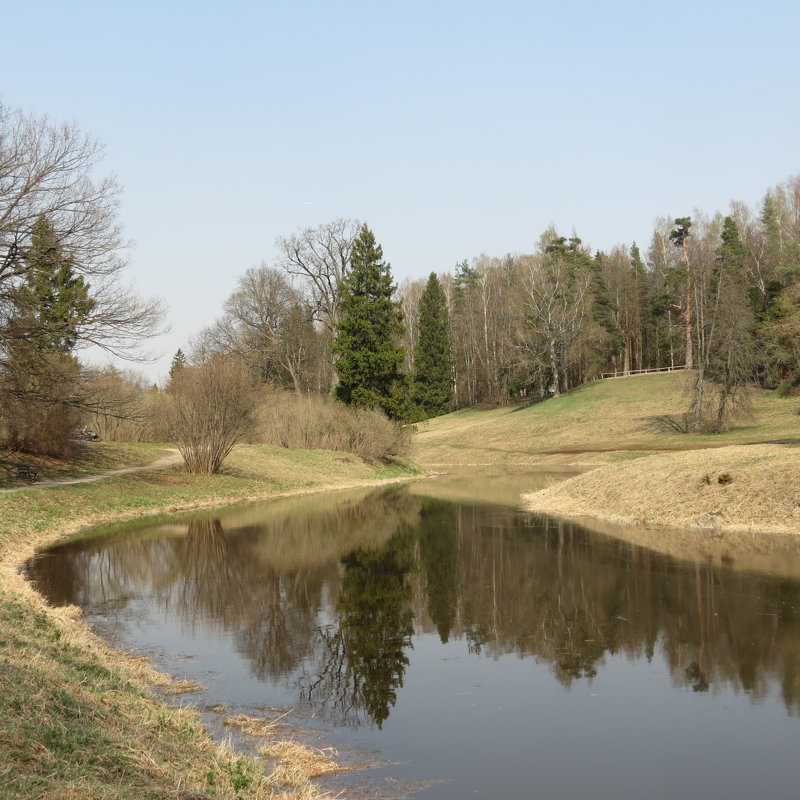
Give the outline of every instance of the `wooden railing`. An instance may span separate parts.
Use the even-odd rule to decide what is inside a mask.
[[[663,372],[669,372],[686,369],[686,365],[666,367],[643,369],[636,370],[622,371],[610,373],[601,373],[601,379],[623,377],[628,377],[645,374]]]

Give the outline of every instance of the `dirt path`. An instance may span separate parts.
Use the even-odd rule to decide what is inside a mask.
[[[141,466],[124,468],[81,477],[56,480],[46,480],[15,487],[1,488],[0,493],[5,493],[86,483],[95,481],[114,476],[154,469],[165,468],[181,462],[180,452],[173,450],[170,454],[150,463]]]

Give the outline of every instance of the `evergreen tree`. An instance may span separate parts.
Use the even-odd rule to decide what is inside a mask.
[[[169,372],[169,378],[171,382],[174,379],[177,373],[186,366],[187,360],[185,355],[181,348],[178,348],[172,360]]]
[[[435,273],[431,273],[420,300],[418,325],[419,333],[414,352],[414,372],[412,386],[412,401],[425,418],[446,413],[450,410],[453,392],[453,362],[450,339],[449,320],[445,294]]]
[[[383,251],[369,228],[363,225],[352,249],[351,268],[342,285],[339,319],[336,325],[336,338],[332,344],[339,382],[336,392],[337,398],[351,406],[380,408],[393,418],[405,417],[406,404],[402,388],[402,378],[399,369],[404,359],[404,349],[397,343],[403,332],[402,313],[398,304],[392,298],[396,287],[392,283],[390,265],[383,260]]]
[[[90,314],[96,303],[89,297],[89,287],[83,277],[75,273],[72,259],[62,248],[52,226],[45,217],[40,217],[33,227],[30,246],[24,254],[24,282],[13,292],[13,313],[10,326],[12,349],[33,348],[40,354],[47,352],[69,353],[74,348],[78,329]]]
[[[79,414],[72,399],[77,395],[79,364],[72,353],[81,327],[95,306],[86,281],[74,271],[72,258],[62,247],[51,224],[41,216],[33,226],[30,245],[22,255],[23,280],[11,293],[12,310],[5,329],[7,340],[4,354],[2,391],[8,442],[14,449],[60,456],[65,448],[69,431],[79,422]]]

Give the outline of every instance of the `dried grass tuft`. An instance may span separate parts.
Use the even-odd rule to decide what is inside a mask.
[[[306,780],[355,768],[343,766],[335,760],[338,756],[338,752],[334,748],[319,749],[313,748],[293,740],[283,740],[264,744],[257,749],[260,755],[277,760],[279,769],[289,774],[299,773]]]
[[[273,719],[242,714],[232,715],[223,719],[223,725],[227,727],[234,727],[240,730],[245,735],[256,738],[262,738],[271,737],[279,728],[284,726],[283,720],[291,712],[287,712]]]

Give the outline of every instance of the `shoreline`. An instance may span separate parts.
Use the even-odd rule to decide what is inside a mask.
[[[223,799],[255,800],[277,790],[280,797],[313,800],[321,795],[308,774],[302,788],[287,785],[286,764],[264,777],[265,763],[217,744],[196,710],[174,707],[164,695],[177,688],[175,678],[155,671],[150,662],[118,650],[90,630],[76,607],[52,608],[21,573],[20,567],[39,549],[105,523],[125,522],[153,516],[413,481],[467,465],[440,464],[383,466],[349,462],[323,452],[262,450],[252,448],[234,460],[229,474],[208,478],[185,475],[174,468],[125,474],[92,484],[2,495],[3,523],[0,527],[0,661],[7,652],[1,647],[10,630],[26,643],[13,665],[17,670],[16,681],[28,684],[18,691],[32,695],[37,679],[31,667],[50,646],[36,629],[43,620],[46,631],[108,674],[117,675],[134,720],[130,748],[151,760],[150,743],[154,749],[170,747],[178,729],[192,744],[190,756],[167,758],[169,765],[159,763],[157,789],[149,793],[133,786],[101,783],[104,798],[159,798],[186,790],[205,797],[204,789]],[[696,557],[781,573],[780,552],[800,552],[800,523],[792,528],[785,523],[771,532],[762,526],[737,525],[737,519],[712,517],[707,525],[662,525],[656,513],[647,518],[624,510],[641,496],[652,506],[674,504],[676,486],[685,492],[692,513],[696,513],[698,496],[707,512],[723,515],[745,497],[764,491],[763,477],[782,478],[760,501],[768,505],[789,486],[797,489],[797,514],[800,521],[800,449],[773,445],[754,445],[685,452],[655,453],[624,461],[580,465],[585,471],[524,497],[523,508],[575,521],[597,532],[677,557]],[[108,701],[98,679],[88,679],[82,684],[69,684],[67,689],[87,705],[86,717],[105,715]],[[70,795],[76,789],[69,779],[56,777],[57,792],[19,791],[22,800]],[[538,470],[574,470],[578,465],[546,461],[508,467]],[[734,477],[727,483],[701,480],[706,475],[719,476],[724,468]],[[53,653],[53,674],[60,676],[66,655]],[[3,615],[11,619],[20,607],[30,621],[3,624]],[[0,726],[0,739],[12,740],[14,720]],[[152,718],[172,720],[164,730],[151,731]],[[236,770],[246,770],[252,791],[244,791]],[[203,785],[204,776],[216,775],[214,787]],[[100,797],[100,793],[85,791],[75,796]],[[138,720],[146,708],[147,723]],[[229,764],[212,770],[208,764]],[[6,688],[0,673],[0,692]]]
[[[523,495],[522,503],[525,510],[576,520],[593,520],[643,528],[693,530],[703,538],[731,534],[758,535],[766,541],[772,536],[795,536],[800,534],[800,448],[788,445],[757,445],[731,445],[714,449],[650,454],[633,460],[595,465],[593,469],[548,488]]]
[[[202,722],[199,710],[171,705],[167,695],[180,693],[181,682],[173,676],[158,672],[149,661],[114,648],[89,628],[77,606],[51,607],[24,576],[22,567],[37,551],[97,526],[154,516],[307,495],[408,482],[425,476],[409,466],[388,468],[361,462],[342,467],[332,454],[279,454],[297,468],[281,483],[259,478],[258,471],[238,478],[240,486],[224,485],[238,480],[229,476],[195,477],[170,469],[135,472],[62,490],[57,486],[3,495],[0,505],[4,512],[0,535],[0,663],[0,691],[7,695],[6,681],[13,682],[20,704],[32,704],[48,685],[71,706],[80,707],[83,720],[102,720],[97,742],[83,748],[89,764],[80,777],[69,777],[75,768],[71,757],[31,755],[42,749],[41,733],[22,734],[18,731],[31,719],[31,712],[5,720],[0,728],[0,742],[19,741],[20,759],[16,774],[10,764],[4,775],[7,788],[21,798],[45,798],[67,796],[115,798],[159,798],[186,795],[247,800],[271,796],[312,800],[323,795],[310,780],[339,767],[313,758],[313,749],[256,759],[217,742]],[[106,775],[114,770],[96,766],[94,750],[102,748],[103,740],[119,741],[119,754],[103,755],[111,760],[145,761],[148,765],[136,779],[120,781]],[[67,677],[74,662],[79,662],[93,677],[73,681]],[[42,509],[51,505],[59,519],[44,523]],[[110,497],[109,501],[86,512],[82,506],[92,506],[92,496]],[[128,508],[124,500],[135,492],[147,496]],[[263,746],[288,735],[277,731],[262,739]],[[306,485],[286,486],[300,476]],[[48,707],[47,722],[58,715]],[[174,755],[173,749],[186,746],[182,755]],[[382,477],[393,469],[405,474]],[[105,684],[110,681],[116,687],[111,694]],[[319,461],[316,469],[305,460]],[[14,650],[3,646],[15,641]]]

